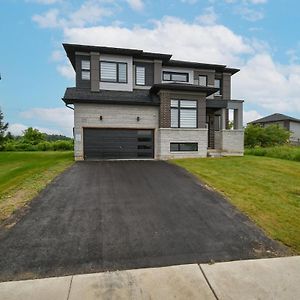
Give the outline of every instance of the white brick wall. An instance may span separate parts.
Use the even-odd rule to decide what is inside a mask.
[[[157,149],[157,154],[159,159],[183,158],[184,157],[207,157],[207,147],[208,139],[207,135],[208,133],[207,129],[199,129],[201,128],[193,129],[188,129],[166,128],[158,128],[158,133],[157,142],[158,140]],[[185,152],[170,152],[170,142],[193,142],[198,143],[198,151]]]
[[[116,105],[90,104],[74,104],[74,123],[75,143],[74,148],[76,160],[83,160],[83,127],[96,128],[121,128],[144,129],[158,129],[158,122],[159,108],[151,106]],[[155,146],[157,143],[157,131],[155,131]],[[140,117],[140,121],[137,121],[137,117]],[[102,121],[100,120],[100,116],[102,116]]]
[[[215,148],[218,149],[228,152],[228,155],[233,154],[239,155],[243,155],[244,151],[244,130],[240,129],[242,130],[225,130],[215,131]]]

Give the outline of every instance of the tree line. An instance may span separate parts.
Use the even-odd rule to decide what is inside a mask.
[[[62,135],[50,134],[42,133],[37,129],[30,127],[23,131],[23,134],[20,136],[15,136],[11,134],[8,130],[9,124],[4,121],[4,115],[0,108],[0,151],[62,151],[73,150],[73,139]]]

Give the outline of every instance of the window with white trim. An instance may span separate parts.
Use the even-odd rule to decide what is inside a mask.
[[[197,128],[197,101],[195,100],[171,100],[171,127],[174,128]]]
[[[82,60],[81,63],[81,76],[82,80],[90,80],[90,61],[88,60]]]
[[[145,67],[140,66],[136,66],[136,71],[135,75],[136,85],[145,85]]]
[[[207,86],[207,76],[203,75],[199,75],[199,85],[202,86]]]
[[[100,81],[104,82],[121,83],[127,83],[127,63],[101,61],[100,64]]]

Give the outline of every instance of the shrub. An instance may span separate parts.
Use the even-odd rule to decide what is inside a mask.
[[[46,141],[44,142],[40,142],[38,145],[37,143],[37,147],[38,151],[49,151],[53,150],[53,143],[51,143]]]
[[[278,145],[282,145],[287,143],[290,136],[290,132],[283,128],[277,125],[271,125],[266,127],[262,127],[258,125],[254,125],[250,124],[245,128],[245,146],[248,147],[256,147],[254,146],[269,147]]]
[[[16,146],[14,142],[11,142],[9,141],[5,143],[3,147],[3,150],[6,151],[16,151]]]
[[[37,151],[37,146],[35,145],[30,144],[32,143],[21,142],[20,143],[16,143],[15,148],[16,146],[16,151]]]
[[[53,150],[56,151],[60,151],[73,150],[73,141],[59,140],[61,141],[56,141],[52,143],[53,147]]]

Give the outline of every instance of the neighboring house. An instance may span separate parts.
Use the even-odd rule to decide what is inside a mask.
[[[206,157],[211,150],[226,155],[243,155],[244,134],[243,129],[243,100],[231,100],[231,76],[240,70],[220,65],[172,60],[170,54],[151,53],[140,50],[68,44],[63,44],[65,50],[76,73],[76,87],[66,89],[63,99],[67,106],[74,105],[74,126],[75,160],[148,158],[165,159],[183,157]],[[234,130],[228,130],[228,117],[230,108],[234,111]]]
[[[276,124],[282,127],[291,132],[290,141],[290,142],[298,144],[300,144],[300,119],[298,119],[282,114],[278,113],[274,113],[274,114],[264,117],[248,123],[249,124],[257,124],[264,127],[271,125]]]

